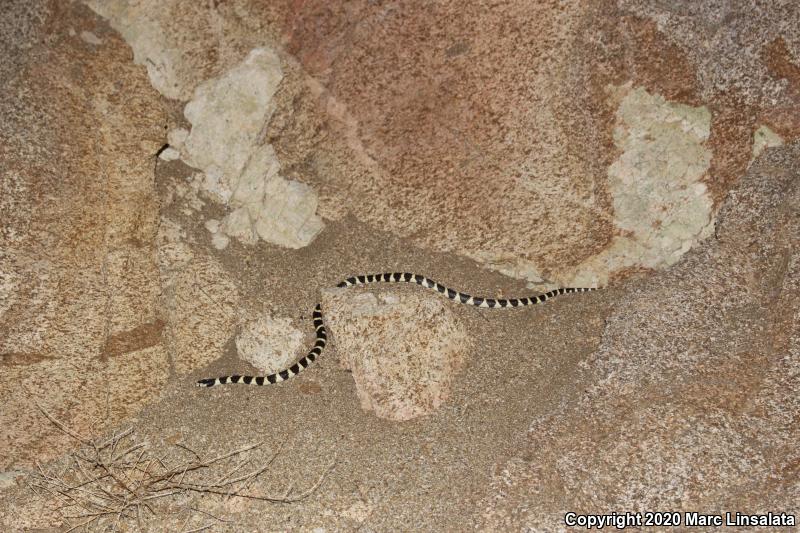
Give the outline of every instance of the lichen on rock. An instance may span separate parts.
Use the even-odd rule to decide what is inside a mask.
[[[278,56],[271,50],[263,48],[253,50],[244,61],[220,77],[206,81],[196,88],[192,100],[184,107],[184,115],[193,126],[183,145],[183,159],[187,164],[205,171],[210,180],[217,180],[219,189],[215,191],[223,201],[228,201],[238,184],[239,178],[260,142],[259,134],[274,110],[271,100],[283,77]]]
[[[580,365],[583,369],[575,378],[589,384],[577,398],[532,421],[525,455],[501,466],[509,475],[494,477],[491,500],[487,498],[485,530],[501,530],[506,517],[514,517],[514,529],[555,530],[563,525],[562,509],[657,508],[683,509],[717,505],[730,509],[754,508],[781,509],[795,505],[800,484],[782,477],[799,463],[798,397],[800,349],[800,258],[798,252],[800,189],[796,171],[800,146],[796,143],[764,153],[720,208],[716,238],[708,240],[673,267],[649,277],[645,283],[623,295],[606,322],[600,347]]]
[[[751,162],[760,155],[768,148],[780,146],[784,145],[784,139],[770,128],[766,125],[762,125],[753,133],[753,145]]]
[[[703,179],[710,165],[712,153],[705,144],[710,134],[711,115],[708,109],[670,102],[658,94],[651,94],[643,88],[634,88],[627,85],[617,88],[613,97],[619,98],[613,140],[622,153],[608,170],[608,186],[613,199],[614,223],[619,233],[608,248],[585,261],[577,271],[600,273],[601,281],[612,272],[633,268],[659,269],[674,264],[695,244],[713,232],[713,203]]]

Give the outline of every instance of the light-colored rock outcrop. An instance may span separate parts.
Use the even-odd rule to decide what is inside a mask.
[[[266,374],[271,374],[285,369],[295,362],[303,353],[305,336],[293,323],[292,319],[287,317],[275,317],[264,315],[250,320],[242,326],[242,330],[236,337],[236,345],[239,356]]]
[[[202,184],[204,191],[232,209],[219,228],[223,233],[249,244],[257,242],[259,238],[271,243],[298,249],[308,244],[325,227],[321,218],[316,215],[317,197],[312,188],[300,182],[284,179],[280,174],[280,163],[272,147],[264,141],[264,130],[274,110],[273,96],[283,77],[279,59],[273,50],[257,47],[241,62],[223,75],[200,84],[183,112],[192,126],[190,133],[180,129],[171,132],[170,138],[186,163],[204,172]],[[217,238],[217,245],[225,242]]]
[[[179,148],[186,163],[204,172],[203,187],[211,196],[229,206],[232,211],[221,228],[224,234],[252,245],[260,239],[293,249],[305,246],[325,227],[317,213],[317,193],[306,184],[279,176],[280,163],[271,146],[264,141],[264,131],[274,110],[272,99],[283,77],[279,58],[275,52],[260,45],[247,49],[246,44],[260,41],[254,28],[236,28],[238,21],[233,12],[216,10],[205,5],[176,2],[139,2],[87,0],[87,4],[121,33],[134,51],[134,62],[146,67],[153,87],[167,97],[187,101],[185,116],[192,125],[191,132],[180,129],[170,135],[171,151],[165,151],[165,158],[174,159],[174,148]],[[189,24],[196,29],[202,28],[202,36],[194,33],[189,38],[181,28],[181,24]],[[215,244],[223,249],[227,244],[223,238],[217,238]],[[215,50],[214,58],[209,62],[209,49]]]
[[[252,46],[249,41],[242,42],[243,34],[237,20],[223,16],[214,8],[214,3],[198,2],[187,3],[180,0],[167,0],[162,2],[115,0],[87,0],[83,2],[105,19],[125,40],[132,50],[134,63],[146,68],[151,84],[158,92],[171,99],[188,100],[197,85],[208,79],[218,75],[243,58]]]
[[[197,87],[191,100],[184,108],[184,115],[192,126],[180,149],[186,163],[205,172],[205,188],[224,202],[228,202],[239,187],[240,179],[248,173],[254,175],[268,172],[270,168],[277,166],[273,156],[260,151],[263,143],[259,137],[262,130],[274,111],[273,97],[283,77],[279,59],[273,50],[261,48],[253,50],[240,64],[234,66],[222,76],[208,80]],[[245,195],[248,199],[254,191],[248,179],[249,189]]]
[[[322,306],[331,341],[340,357],[340,364],[352,372],[362,409],[372,411],[381,418],[401,421],[432,413],[449,397],[453,382],[463,362],[470,344],[469,337],[447,303],[426,295],[380,291],[377,295],[362,289],[330,289],[323,292]]]
[[[615,95],[619,99],[614,132],[614,145],[622,152],[608,169],[608,188],[613,200],[615,236],[609,247],[588,259],[575,269],[576,285],[591,283],[589,272],[600,278],[600,284],[606,285],[610,273],[639,268],[662,269],[677,262],[690,248],[710,235],[713,230],[713,203],[703,179],[710,165],[712,154],[706,145],[710,133],[711,113],[704,107],[694,107],[667,102],[660,95],[651,95],[641,88],[621,87]]]
[[[766,125],[762,125],[753,133],[753,141],[752,160],[756,159],[767,148],[781,146],[784,144],[784,139],[770,128]]]

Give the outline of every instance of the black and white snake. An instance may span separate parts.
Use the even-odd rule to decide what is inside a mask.
[[[559,288],[537,296],[507,299],[481,298],[458,292],[421,275],[409,273],[385,273],[365,275],[348,278],[337,285],[337,287],[346,287],[379,282],[398,282],[415,283],[423,287],[435,290],[454,301],[483,308],[513,308],[537,304],[562,294],[597,290],[593,288]],[[259,385],[272,384],[284,381],[300,373],[319,357],[327,342],[327,333],[322,318],[321,304],[317,304],[313,313],[313,321],[316,332],[314,347],[303,357],[287,369],[265,376],[246,376],[236,375],[202,379],[197,382],[197,386],[206,387],[232,383],[237,384]]]

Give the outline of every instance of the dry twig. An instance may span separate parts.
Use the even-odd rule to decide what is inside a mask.
[[[158,511],[152,504],[164,498],[178,497],[191,493],[213,494],[229,498],[237,497],[279,503],[296,502],[306,498],[317,490],[335,464],[335,459],[310,488],[297,495],[291,495],[291,487],[281,496],[263,495],[250,492],[250,487],[261,474],[266,471],[281,452],[281,447],[267,458],[261,466],[247,472],[241,472],[253,460],[243,455],[261,448],[261,442],[243,446],[207,459],[203,455],[183,444],[176,444],[175,448],[191,454],[190,458],[172,462],[152,455],[146,443],[136,443],[133,428],[121,431],[104,440],[91,440],[70,429],[34,400],[40,411],[61,431],[82,444],[79,449],[71,453],[65,469],[61,472],[45,468],[37,462],[37,472],[26,481],[31,490],[40,495],[46,495],[59,502],[58,510],[72,531],[82,528],[96,527],[114,531],[119,530],[123,523],[135,521],[141,530],[143,510],[156,517]],[[189,508],[193,511],[224,521],[210,513],[194,508]],[[212,526],[207,525],[190,531],[202,531]]]

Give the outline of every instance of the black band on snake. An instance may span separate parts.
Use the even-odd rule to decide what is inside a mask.
[[[336,287],[346,287],[381,282],[397,282],[414,283],[436,291],[452,300],[463,304],[486,308],[514,308],[538,304],[556,296],[569,293],[592,291],[596,288],[559,288],[540,295],[520,298],[503,299],[474,297],[454,290],[421,275],[409,273],[383,273],[351,277],[339,283]],[[313,313],[313,321],[316,332],[316,338],[313,348],[303,357],[287,369],[265,376],[248,376],[236,375],[202,379],[197,382],[197,386],[208,387],[225,384],[265,385],[279,383],[299,374],[320,356],[327,342],[327,334],[322,317],[321,305],[317,304]]]

